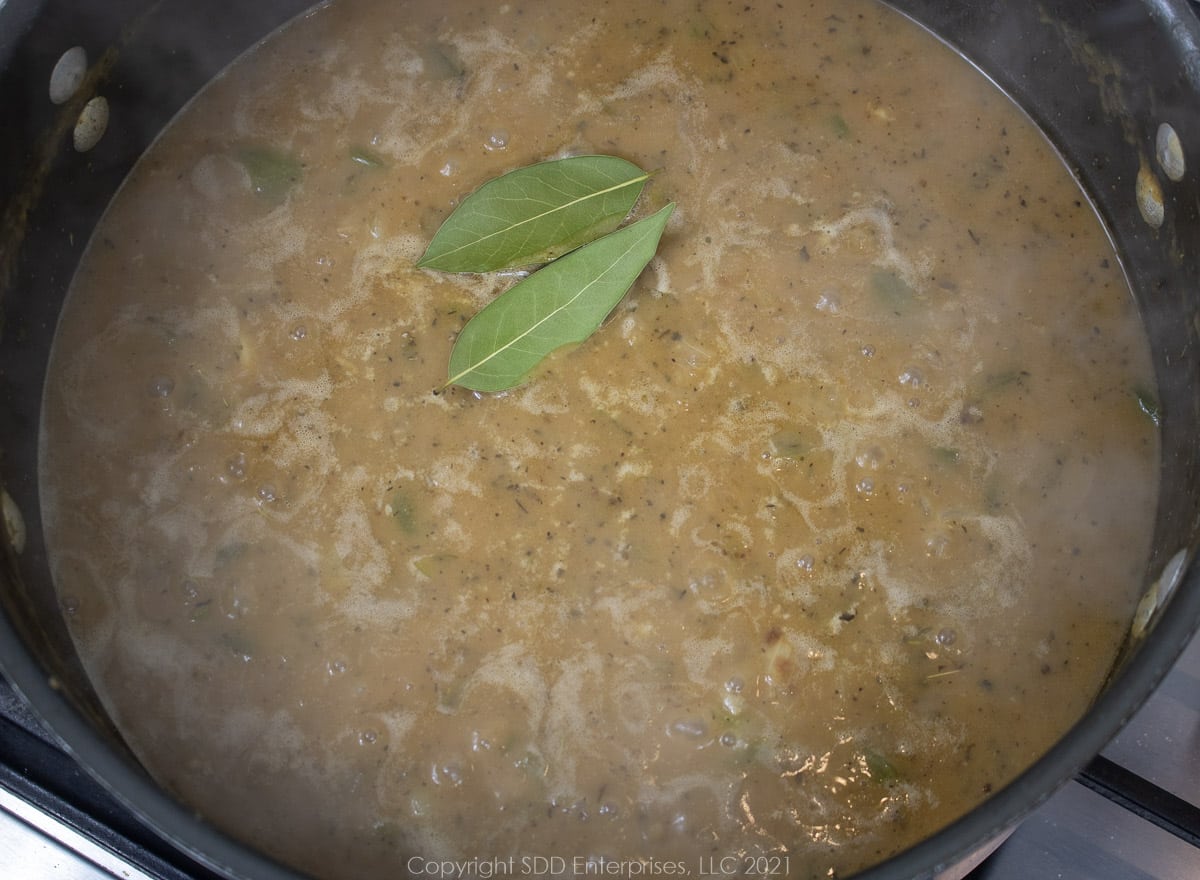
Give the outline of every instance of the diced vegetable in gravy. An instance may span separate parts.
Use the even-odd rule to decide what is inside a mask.
[[[606,860],[720,873],[753,855],[782,856],[792,877],[845,876],[930,834],[1002,788],[1082,715],[1104,678],[1137,602],[1157,488],[1157,406],[1145,338],[1119,263],[1091,207],[1051,148],[1001,93],[937,41],[882,6],[844,0],[791,4],[612,0],[608,3],[336,0],[273,37],[210,85],[147,153],[99,225],[62,317],[46,394],[42,470],[47,532],[59,594],[90,675],[132,747],[162,784],[221,827],[322,878],[420,876],[431,859],[481,860],[573,874]],[[677,202],[656,257],[605,325],[586,343],[554,354],[518,389],[493,396],[440,387],[457,331],[514,277],[443,274],[413,267],[436,228],[467,193],[500,173],[551,157],[614,154],[655,172],[631,220]]]

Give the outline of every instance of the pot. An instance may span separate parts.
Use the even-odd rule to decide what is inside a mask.
[[[308,0],[274,0],[261,4],[127,0],[83,5],[57,0],[0,0],[0,106],[5,134],[0,144],[0,469],[5,525],[0,546],[0,667],[77,760],[161,835],[213,870],[232,878],[295,878],[295,874],[201,821],[160,789],[134,759],[97,700],[74,651],[51,584],[38,510],[37,437],[42,386],[58,312],[90,230],[135,160],[187,100],[230,60],[308,6]],[[866,880],[962,875],[953,868],[998,840],[1098,753],[1152,692],[1200,624],[1200,442],[1200,182],[1194,165],[1200,162],[1200,25],[1184,0],[1025,3],[898,0],[895,6],[960,51],[1024,107],[1066,159],[1108,226],[1141,309],[1155,354],[1163,449],[1161,491],[1143,602],[1106,686],[1085,717],[1033,766],[965,817],[924,842],[861,875]],[[51,71],[67,48],[81,44],[91,60],[78,91],[57,106],[47,98]],[[94,147],[76,122],[93,96],[105,96],[112,119]]]

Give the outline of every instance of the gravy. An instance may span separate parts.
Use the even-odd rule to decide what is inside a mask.
[[[1156,494],[1157,430],[1139,404],[1154,386],[1146,341],[1119,263],[1091,207],[1039,131],[971,67],[908,21],[867,1],[770,4],[620,0],[600,4],[334,1],[275,35],[209,86],[147,152],[98,227],[62,315],[46,396],[41,453],[46,529],[62,604],[92,679],[132,747],[160,782],[218,825],[320,878],[428,876],[443,858],[466,865],[453,876],[587,872],[843,876],[912,844],[970,809],[1040,756],[1085,710],[1104,678],[1138,600]],[[431,235],[459,198],[503,171],[569,153],[614,153],[656,171],[634,216],[677,202],[657,256],[602,330],[506,394],[437,394],[456,332],[513,278],[456,276],[413,268]]]

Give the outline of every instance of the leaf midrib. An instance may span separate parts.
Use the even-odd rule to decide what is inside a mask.
[[[651,175],[645,171],[641,176],[616,184],[605,189],[591,192],[536,215],[531,216],[505,227],[478,238],[474,238],[452,249],[443,252],[435,259],[440,260],[452,257],[460,251],[477,246],[496,236],[509,234],[525,225],[545,218],[591,199],[599,197],[648,180]]]
[[[519,342],[534,333],[540,326],[572,305],[582,296],[608,274],[646,238],[647,233],[632,239],[628,248],[623,252],[575,294],[517,336],[497,348],[484,358],[447,380],[443,387],[448,387],[457,383],[465,376],[478,370],[500,354],[511,349]]]

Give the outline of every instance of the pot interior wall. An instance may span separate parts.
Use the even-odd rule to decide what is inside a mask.
[[[6,137],[0,140],[0,203],[4,210],[0,244],[0,483],[23,515],[28,538],[21,553],[1,541],[4,615],[0,663],[74,750],[142,812],[170,811],[123,748],[88,686],[59,613],[40,536],[37,478],[38,413],[48,351],[67,286],[91,229],[134,161],[184,102],[235,56],[307,6],[306,0],[276,0],[265,4],[163,2],[148,4],[132,0],[85,6],[10,0],[0,8],[0,98]],[[1200,31],[1184,2],[1064,3],[1026,4],[905,0],[893,4],[961,50],[1022,105],[1054,141],[1096,204],[1122,256],[1154,346],[1162,417],[1162,490],[1147,586],[1180,551],[1192,558],[1200,524],[1200,300],[1200,191],[1194,169],[1175,183],[1162,174],[1154,153],[1159,125],[1173,125],[1189,159],[1199,160]],[[970,819],[871,876],[917,876],[924,867],[963,852],[1008,823],[1095,753],[1149,693],[1186,642],[1200,618],[1200,576],[1193,569],[1157,612],[1150,636],[1128,649],[1093,717],[1011,789],[996,796],[991,816]],[[77,97],[57,108],[46,97],[49,72],[64,49],[83,44],[92,60],[92,73]],[[95,150],[78,154],[71,145],[70,128],[84,101],[96,93],[107,96],[113,112],[108,131]],[[1136,206],[1137,177],[1148,170],[1162,188],[1162,226],[1149,226]],[[193,850],[225,845],[215,837],[196,836],[189,817],[168,814],[167,833]],[[218,866],[233,874],[273,869],[234,849]]]
[[[1193,440],[1200,413],[1200,367],[1197,360],[1200,261],[1195,250],[1200,227],[1200,202],[1194,173],[1174,183],[1163,174],[1155,154],[1158,129],[1164,122],[1176,131],[1188,155],[1200,140],[1200,117],[1196,112],[1200,79],[1195,17],[1185,4],[1155,3],[1095,4],[1056,2],[1025,11],[1008,4],[964,4],[918,0],[895,4],[945,38],[979,66],[1021,105],[1047,134],[1095,204],[1120,253],[1155,349],[1165,455],[1161,499],[1151,571],[1156,571],[1181,549],[1195,547],[1200,519],[1200,448]],[[1160,228],[1147,223],[1137,205],[1138,175],[1144,168],[1161,186],[1164,211]]]
[[[306,0],[279,0],[246,8],[236,3],[200,4],[122,0],[113,3],[22,3],[17,0],[0,8],[0,33],[20,36],[0,45],[0,106],[5,107],[5,129],[20,136],[0,138],[0,203],[3,207],[0,259],[0,482],[25,519],[26,545],[19,558],[5,542],[3,568],[7,583],[2,599],[12,625],[62,689],[115,744],[121,743],[93,694],[79,664],[50,583],[39,514],[37,475],[37,440],[42,389],[49,350],[72,274],[104,209],[141,154],[184,105],[237,56],[312,4]],[[74,98],[59,107],[48,99],[49,74],[64,50],[81,45],[87,51],[91,70]],[[110,123],[98,146],[84,154],[72,146],[72,127],[84,104],[97,94],[107,98],[111,111]]]

